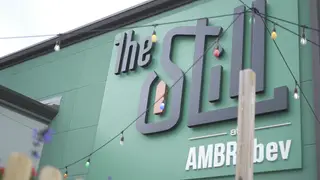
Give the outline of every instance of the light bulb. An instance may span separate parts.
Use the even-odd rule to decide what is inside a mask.
[[[163,110],[164,110],[165,106],[165,103],[161,103],[160,105],[160,109]]]
[[[274,28],[271,34],[271,37],[274,41],[277,37],[277,34],[275,29]]]
[[[307,43],[306,35],[305,34],[305,30],[306,26],[302,26],[302,33],[301,37],[300,42],[302,45],[306,45]]]
[[[299,99],[299,95],[298,90],[296,87],[294,90],[294,97],[295,99]]]
[[[218,58],[220,56],[220,52],[218,48],[218,47],[214,49],[213,55]]]
[[[301,38],[301,41],[300,41],[302,45],[306,45],[307,43],[307,42],[306,38]]]
[[[64,178],[67,178],[68,176],[68,171],[66,169],[64,176]]]
[[[85,164],[86,167],[89,167],[90,165],[90,157]]]
[[[120,145],[124,145],[124,138],[123,133],[122,131],[120,141]]]
[[[153,33],[151,37],[151,41],[154,43],[157,42],[157,38],[156,33],[154,30]]]
[[[60,47],[58,43],[56,43],[54,47],[55,52],[56,51],[59,51],[60,49]]]
[[[68,171],[66,166],[65,168],[66,170],[64,176],[62,177],[67,178],[68,176]]]
[[[306,45],[307,44],[307,40],[304,33],[303,33],[301,37],[300,42],[302,45]]]

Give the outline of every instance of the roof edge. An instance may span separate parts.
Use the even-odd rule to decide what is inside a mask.
[[[3,106],[11,109],[16,111],[21,114],[27,115],[27,116],[35,118],[35,120],[48,125],[56,116],[58,114],[59,108],[58,106],[52,106],[46,105],[40,102],[23,95],[8,88],[1,85],[0,86],[0,105],[4,105]]]
[[[64,43],[61,44],[61,48],[64,48],[80,42],[100,35],[134,23],[142,20],[159,14],[176,8],[190,3],[196,0],[154,0],[152,1],[148,1],[144,3],[130,8],[97,21],[68,32],[60,36],[60,41]],[[55,44],[59,37],[54,37],[16,52],[0,58],[0,70],[16,65],[40,56],[45,55],[54,51],[53,48]]]

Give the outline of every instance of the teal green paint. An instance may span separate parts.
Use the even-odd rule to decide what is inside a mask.
[[[312,80],[312,58],[311,43],[309,42],[304,46],[300,46],[299,50],[300,52],[299,59],[300,57],[300,69],[301,79],[299,79],[303,82]],[[299,3],[299,23],[302,24],[309,26],[311,26],[310,22],[309,17],[310,16],[308,11],[309,7],[309,1],[304,1],[300,0]],[[307,39],[312,40],[311,37],[311,31],[306,30],[308,31],[305,32],[306,34]],[[302,28],[300,28],[298,32],[302,33]],[[300,41],[299,37],[297,37],[297,41]],[[305,13],[302,12],[307,12]]]
[[[31,97],[38,99],[43,99],[55,96],[63,96],[59,113],[52,125],[57,133],[53,137],[53,142],[44,146],[43,155],[40,165],[50,164],[60,168],[85,156],[117,134],[137,117],[139,97],[142,83],[145,79],[148,72],[155,70],[168,85],[174,84],[164,72],[159,63],[162,50],[162,39],[166,32],[171,28],[184,25],[195,25],[195,21],[190,22],[156,26],[158,41],[153,52],[154,58],[151,65],[147,69],[139,68],[135,72],[119,76],[113,74],[116,54],[113,46],[114,42],[124,30],[119,30],[105,34],[63,49],[59,52],[49,54],[4,70],[0,72],[0,83]],[[188,114],[187,109],[189,101],[188,95],[190,86],[191,72],[186,75],[183,110],[183,116],[177,128],[171,131],[150,136],[145,136],[136,131],[135,124],[124,132],[125,142],[123,146],[119,144],[120,136],[105,147],[92,156],[89,169],[85,167],[86,159],[73,166],[68,168],[69,179],[76,179],[75,174],[83,174],[90,180],[107,179],[108,175],[115,179],[130,179],[134,180],[147,179],[160,180],[165,179],[172,180],[193,178],[211,180],[231,180],[235,171],[234,166],[211,169],[204,169],[186,172],[185,168],[188,152],[190,147],[228,141],[237,139],[231,135],[188,142],[187,138],[221,132],[228,132],[236,126],[236,122],[232,121],[191,129],[187,127]],[[292,143],[288,161],[265,162],[254,166],[256,172],[255,179],[261,180],[278,179],[290,180],[311,179],[316,179],[316,173],[314,129],[314,118],[311,111],[302,97],[296,102],[292,97],[294,83],[277,50],[270,40],[270,36],[266,34],[267,41],[266,86],[266,93],[257,97],[259,101],[273,97],[273,88],[284,85],[288,85],[290,92],[290,104],[288,112],[257,117],[256,126],[260,126],[288,122],[292,122],[291,126],[283,127],[267,130],[256,131],[256,137],[263,143],[274,141],[292,139]],[[203,111],[236,105],[237,101],[228,98],[232,28],[222,38],[220,42],[226,50],[225,56],[220,60],[216,60],[212,55],[212,49],[206,55],[204,73]],[[278,37],[277,42],[295,75],[302,83],[303,90],[312,104],[313,95],[312,90],[312,76],[310,43],[304,47],[300,47],[299,38],[280,28],[277,28]],[[233,8],[242,4],[237,1],[227,3],[221,0],[200,0],[194,3],[136,23],[130,26],[176,21],[193,18],[233,13]],[[287,0],[268,0],[268,14],[303,24],[309,24],[309,1],[301,0],[297,1]],[[194,38],[179,37],[174,41],[173,60],[184,72],[191,64],[193,59],[194,45]],[[213,106],[207,102],[209,70],[213,66],[221,63],[223,67],[222,102]],[[250,29],[249,16],[246,17],[245,67],[249,67],[250,55]],[[210,19],[209,24],[221,26],[225,28],[231,23],[233,16],[224,18]],[[138,40],[152,33],[153,27],[135,28]],[[283,25],[298,33],[299,28],[284,23]],[[149,114],[152,123],[163,119]],[[207,38],[207,45],[212,42],[214,38]],[[250,5],[251,1],[247,0],[246,3]]]
[[[82,129],[78,129],[68,132],[68,135],[67,140],[68,144],[66,145],[65,150],[63,156],[65,158],[63,158],[65,165],[69,164],[84,157],[84,155],[89,155],[92,151],[92,147],[93,147],[96,130],[96,126],[92,126],[94,127],[90,127]],[[68,171],[70,175],[75,174],[83,174],[88,172],[88,168],[85,167],[85,164],[88,159],[84,159],[78,163],[72,166],[68,167]]]
[[[315,123],[319,123],[314,117],[312,110],[309,107],[306,101],[302,98],[301,99],[301,113],[302,129],[303,138],[302,141],[304,145],[308,145],[315,144]],[[307,97],[310,103],[313,104],[313,86],[311,81],[307,81],[309,82],[302,83],[302,89],[304,93]]]
[[[234,166],[185,172],[185,165],[190,147],[237,140],[235,137],[228,136],[192,141],[188,141],[188,137],[193,137],[222,132],[228,132],[236,126],[235,121],[210,125],[205,127],[190,129],[186,126],[188,114],[186,110],[189,102],[188,96],[190,83],[191,73],[187,73],[182,119],[177,128],[169,132],[148,136],[141,135],[133,126],[125,133],[126,143],[124,147],[119,146],[119,142],[115,141],[94,156],[89,177],[95,179],[103,172],[118,179],[144,179],[152,177],[154,179],[182,179],[206,177],[212,177],[230,175],[234,173]],[[289,157],[287,161],[264,162],[255,166],[255,172],[263,172],[302,168],[302,159],[307,155],[302,153],[302,142],[301,129],[307,126],[301,126],[301,113],[300,100],[296,101],[292,97],[294,82],[268,34],[266,34],[267,42],[266,50],[267,54],[266,67],[266,83],[267,89],[265,94],[256,96],[259,101],[273,97],[273,88],[285,85],[289,86],[290,92],[289,102],[291,107],[287,112],[256,117],[256,127],[289,122],[293,123],[290,126],[265,130],[256,131],[256,137],[264,144],[269,142],[292,139],[292,143]],[[137,111],[141,86],[148,72],[155,70],[159,75],[169,86],[173,84],[168,78],[159,64],[159,60],[162,50],[161,46],[163,37],[168,30],[174,27],[185,25],[194,25],[195,22],[156,26],[158,41],[153,53],[153,63],[146,69],[138,68],[136,72],[132,72],[119,76],[114,75],[114,69],[110,68],[97,132],[95,147],[98,147],[113,136],[118,133],[138,116]],[[206,54],[204,77],[203,100],[203,111],[236,105],[236,101],[228,98],[228,86],[232,31],[230,30],[221,38],[220,42],[227,52],[221,60],[214,59],[211,51]],[[232,13],[236,3],[225,3],[218,1],[200,1],[204,3],[195,6],[190,5],[174,11],[166,17],[160,17],[156,24],[161,20],[173,19],[178,20],[190,18],[196,14],[202,17],[228,13]],[[299,42],[296,36],[289,33],[283,29],[277,28],[278,37],[277,42],[297,79],[300,80],[299,49]],[[174,42],[172,54],[173,60],[184,72],[191,65],[194,51],[194,38],[178,37]],[[211,67],[217,64],[224,66],[222,92],[222,102],[213,106],[206,102],[208,91],[208,77]],[[268,8],[268,13],[298,23],[298,2],[294,3],[287,1],[269,1]],[[248,66],[250,55],[248,51],[250,38],[250,24],[246,22],[245,66]],[[226,28],[231,21],[233,17],[225,17],[217,19],[210,19],[210,25],[219,25]],[[152,32],[152,28],[136,28],[136,32],[138,41]],[[113,51],[110,67],[115,67],[116,50]],[[149,113],[150,122],[162,121],[161,119]],[[298,31],[298,27],[291,27],[293,31]],[[305,131],[309,141],[311,134]],[[288,10],[283,12],[284,3]],[[166,105],[170,107],[170,98]],[[213,39],[208,38],[208,45]],[[267,175],[257,177],[263,179]],[[171,112],[169,110],[164,118]],[[272,28],[270,22],[268,27]],[[214,7],[219,7],[216,11]],[[303,107],[303,111],[308,111]],[[120,34],[115,37],[118,39]],[[125,106],[121,102],[125,102]]]
[[[70,122],[70,129],[74,129],[86,127],[98,124],[100,109],[102,101],[101,95],[102,97],[102,94],[103,96],[105,83],[97,83],[82,88],[77,91],[76,99],[73,107],[76,111],[73,115],[73,119],[77,119],[74,121]]]
[[[62,98],[61,103],[59,110],[59,112],[56,117],[54,121],[52,122],[51,127],[58,133],[64,132],[69,130],[69,126],[71,121],[73,117],[73,114],[75,103],[77,96],[77,90],[73,90],[75,91],[66,92],[62,94]]]
[[[36,99],[41,100],[57,96],[62,96],[61,104],[59,112],[51,125],[55,132],[52,143],[46,144],[43,149],[40,167],[47,165],[52,165],[59,168],[65,167],[65,165],[71,163],[88,154],[93,150],[94,141],[102,102],[109,64],[114,36],[110,33],[69,47],[61,49],[61,51],[52,53],[0,71],[0,83],[26,95]],[[72,179],[74,174],[86,174],[89,168],[85,168],[85,159],[82,162],[72,167],[68,168],[70,179]],[[64,174],[64,168],[60,171]]]
[[[53,135],[52,142],[43,146],[42,155],[39,167],[41,167],[48,164],[53,166],[56,167],[64,167],[63,155],[65,151],[65,148],[68,142],[67,139],[67,133],[61,133]]]

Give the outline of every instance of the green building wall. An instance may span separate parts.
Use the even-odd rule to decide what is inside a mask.
[[[107,36],[90,40],[62,50],[58,53],[53,53],[1,71],[1,83],[6,86],[35,99],[41,100],[57,96],[62,96],[62,100],[59,113],[52,124],[52,126],[56,133],[53,137],[53,142],[44,146],[40,165],[50,164],[56,167],[64,167],[65,164],[70,163],[82,156],[91,152],[93,148],[96,130],[99,119],[100,109],[104,93],[104,89],[107,76],[106,72],[108,69],[109,63],[108,58],[111,56],[104,49],[108,49],[112,48],[112,43],[107,43],[108,39],[112,39],[114,37],[107,34]],[[71,174],[85,174],[87,170],[80,165],[70,168]]]
[[[195,25],[195,21],[156,26],[158,41],[153,52],[153,59],[151,65],[144,69],[138,67],[136,71],[124,76],[114,76],[116,53],[113,42],[118,39],[124,30],[119,30],[99,36],[55,52],[0,71],[0,83],[12,89],[38,100],[45,99],[56,96],[63,96],[60,111],[52,125],[56,132],[53,138],[53,142],[44,146],[40,166],[48,164],[61,168],[87,155],[117,134],[138,116],[138,109],[141,87],[148,73],[155,70],[164,81],[170,86],[174,83],[167,76],[159,63],[162,47],[162,40],[166,32],[175,27],[187,25]],[[200,179],[231,180],[236,169],[232,166],[186,172],[185,167],[190,147],[230,141],[237,139],[229,135],[225,137],[210,138],[193,142],[187,139],[191,137],[226,131],[236,127],[236,121],[220,123],[192,129],[187,127],[191,71],[185,75],[186,81],[182,118],[177,127],[171,131],[150,136],[146,136],[138,132],[134,123],[125,133],[125,145],[120,147],[118,138],[92,156],[90,169],[85,168],[84,164],[86,159],[68,168],[69,180],[81,175],[91,180],[107,179],[109,175],[113,179],[130,180],[155,180]],[[264,142],[292,139],[292,148],[287,161],[265,162],[255,165],[255,180],[280,179],[287,180],[316,179],[316,155],[314,131],[314,117],[304,98],[300,94],[300,101],[292,98],[294,82],[268,34],[266,34],[266,93],[257,97],[259,101],[273,97],[273,88],[284,85],[289,87],[289,111],[257,117],[256,126],[268,125],[274,123],[292,121],[292,126],[271,130],[256,132],[257,138]],[[303,47],[299,46],[299,38],[285,30],[277,28],[278,37],[277,42],[279,46],[295,75],[299,80],[303,90],[311,104],[313,103],[311,55],[310,43]],[[136,26],[150,24],[160,24],[165,22],[204,17],[233,13],[234,8],[241,5],[240,1],[208,0],[200,0],[193,3],[131,25]],[[203,111],[236,105],[236,101],[228,98],[228,86],[232,41],[232,28],[219,40],[226,52],[221,60],[216,60],[212,55],[212,49],[205,55],[204,82],[204,99],[208,96],[208,75],[212,66],[218,64],[224,67],[223,71],[222,102],[213,107],[203,100]],[[309,18],[309,1],[303,0],[268,0],[267,9],[268,14],[301,24],[310,25]],[[184,72],[192,64],[194,49],[194,38],[178,37],[173,44],[173,60]],[[250,27],[249,15],[245,17],[245,67],[249,67],[250,53]],[[214,19],[209,19],[209,25],[221,25],[224,29],[233,21],[233,16]],[[138,40],[150,35],[154,27],[134,28]],[[295,32],[299,32],[299,27],[276,21]],[[161,121],[161,118],[149,115],[152,122]],[[207,38],[207,45],[212,42],[214,38]],[[250,5],[252,1],[246,0],[244,2]],[[168,112],[162,118],[167,118]]]

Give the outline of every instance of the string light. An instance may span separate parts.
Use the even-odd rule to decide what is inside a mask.
[[[91,152],[90,156],[101,149],[107,145],[115,139],[121,134],[120,143],[121,144],[123,145],[124,141],[124,137],[123,132],[127,129],[138,120],[141,115],[134,120],[118,134],[109,140],[104,144],[92,152]],[[194,67],[196,63],[200,61],[203,56],[211,49],[214,44],[216,44],[216,43],[217,40],[210,44],[202,55],[197,59],[195,63],[194,63],[184,72],[183,73],[184,75],[192,69],[192,67]],[[238,15],[220,35],[221,36],[233,25],[240,16],[240,15],[245,13],[248,11],[246,11],[239,13],[231,14],[228,16],[234,15]],[[89,156],[86,156],[68,165],[69,166],[73,165],[87,158]],[[180,80],[183,76],[181,76],[177,81],[176,80],[170,88],[169,86],[169,90],[175,86]],[[157,102],[161,100],[163,96],[162,97],[152,104],[151,106],[154,106]],[[148,109],[152,107],[148,107],[146,111],[144,113],[148,112]],[[224,16],[223,14],[222,16]]]
[[[218,58],[220,53],[218,45],[214,50],[213,55]]]
[[[165,103],[163,101],[160,105],[160,109],[163,110],[165,109]]]
[[[194,21],[203,18],[217,18],[229,16],[234,15],[240,14],[238,13],[233,13],[231,14],[227,14],[211,16],[201,17],[197,18],[183,19],[185,20],[169,21],[165,22],[156,24],[152,24],[137,26],[131,26],[121,27],[117,29],[130,29],[144,27],[149,27],[159,25],[165,25],[178,23]],[[260,12],[257,14],[264,16],[264,18],[270,18],[274,19],[287,23],[297,26],[302,27],[306,27],[304,28],[308,29],[320,32],[320,29],[315,28],[310,26],[304,25],[299,24],[285,19],[269,15]],[[57,33],[55,34],[41,34],[33,35],[13,36],[4,36],[0,37],[0,39],[4,39],[2,40],[8,39],[12,39],[31,38],[48,37],[52,37],[60,35]],[[114,30],[114,28],[101,28],[103,29],[95,30],[84,31],[87,33],[94,32],[103,32],[111,30]],[[78,34],[78,32],[68,32],[66,33],[62,33],[68,35],[74,34]],[[250,24],[252,22],[252,18],[250,18],[249,21]],[[253,9],[248,6],[246,5],[248,9]],[[255,19],[256,18],[253,18],[253,23]],[[243,1],[239,1],[242,2],[243,4]]]
[[[303,30],[302,28],[302,33],[300,41],[301,44],[304,45],[307,43],[307,39],[305,35],[305,30],[306,28],[318,31],[320,31],[320,30],[310,27],[306,26],[302,26]],[[297,83],[294,90],[294,95],[293,95],[295,99],[299,99],[298,87]],[[271,34],[271,38],[274,39],[276,39],[277,35],[275,28],[275,24],[274,23],[274,28]],[[55,51],[59,51],[60,49],[60,41],[58,40],[55,45],[54,48]],[[155,30],[154,29],[152,36],[152,42],[156,42],[157,40],[157,38]],[[6,39],[21,38],[25,38],[23,37],[0,37],[0,39]],[[67,166],[65,168],[66,170],[64,174],[64,178],[66,178],[68,177],[68,173]],[[123,143],[124,142],[123,131],[121,134],[122,136],[120,140],[120,145],[122,140]],[[90,158],[89,158],[86,163],[86,167],[88,163],[88,167],[90,164]],[[269,21],[271,21],[266,18],[268,17],[266,17],[263,18]],[[310,105],[308,106],[311,108],[312,112],[313,110]],[[318,118],[317,117],[314,112],[313,112],[316,118]],[[253,18],[253,23],[255,19],[256,18]],[[192,20],[186,20],[189,21],[193,21],[194,19]],[[252,21],[251,17],[249,21]],[[165,24],[170,24],[168,23],[162,23]],[[296,24],[299,26],[301,26],[302,25]],[[320,45],[313,43],[318,46]],[[72,163],[71,165],[75,164],[76,163]],[[308,101],[305,96],[306,101]],[[174,22],[169,22],[172,23],[176,23]],[[313,42],[309,40],[309,42]],[[49,35],[46,35],[46,36],[50,36]],[[302,90],[301,93],[303,94]],[[51,36],[53,36],[54,35],[50,35]],[[266,14],[265,16],[267,16]],[[210,18],[209,16],[208,18]],[[113,140],[112,138],[111,140]],[[110,142],[109,140],[108,142]],[[94,152],[96,152],[95,150]],[[87,155],[86,157],[88,157]]]
[[[199,19],[206,18],[210,19],[215,18],[220,18],[225,17],[242,14],[242,12],[237,12],[235,13],[231,13],[219,15],[209,16],[194,18],[187,19],[174,21],[167,21],[162,23],[154,24],[150,24],[138,26],[132,26],[120,27],[116,29],[118,30],[124,30],[138,28],[142,28],[160,25],[166,25],[179,23],[195,21]],[[58,36],[62,34],[41,34],[39,35],[33,35],[15,36],[5,36],[0,37],[0,39],[12,39],[29,38],[48,37]],[[107,31],[112,31],[114,30],[113,26],[112,28],[104,28],[84,31],[86,33],[95,32],[93,33],[101,32],[103,33]],[[62,33],[65,35],[77,34],[80,32],[68,32],[66,33]]]
[[[58,36],[57,39],[56,44],[55,42],[54,50],[57,51],[55,52],[60,51],[60,47],[61,43],[60,45],[61,41],[61,34],[56,35]]]
[[[217,58],[219,58],[220,54],[219,47],[219,38],[217,38],[217,44],[213,51],[213,55]]]
[[[151,39],[153,43],[156,43],[157,41],[156,31],[154,30],[152,34]]]
[[[154,29],[151,37],[151,41],[154,43],[158,42],[157,41],[157,37],[156,32],[155,30],[157,25],[153,25]]]
[[[90,165],[90,156],[89,159],[86,161],[85,166],[88,168]]]
[[[257,14],[260,16],[264,16],[265,19],[272,22],[271,20],[267,19],[267,17],[279,20],[280,21],[294,25],[301,27],[305,29],[308,29],[320,32],[320,29],[314,28],[309,26],[303,25],[280,18],[268,15],[258,12]],[[133,28],[146,27],[160,25],[164,25],[177,23],[193,21],[200,19],[198,18],[190,18],[192,19],[188,19],[176,21],[170,21],[162,23],[138,26],[133,26],[123,27],[117,28],[120,29],[129,29]],[[0,37],[0,39],[11,39],[28,38],[47,37],[54,36],[58,36],[62,34],[42,34],[40,35],[34,35],[14,36]],[[205,18],[213,18],[224,17],[232,15],[236,15],[240,13],[233,13],[231,14],[226,14],[222,15],[212,16],[202,17]],[[302,39],[304,40],[301,39],[301,44],[305,45],[308,41],[313,44],[319,47],[320,47],[320,45],[306,38]],[[104,28],[99,30],[85,31],[88,32],[104,32],[110,30],[115,30],[112,28]],[[57,41],[54,47],[54,51],[59,51],[61,48],[61,42]],[[250,16],[249,23],[252,23],[252,19],[254,24],[255,18]],[[157,37],[154,30],[154,42],[158,41],[157,40]],[[69,32],[67,33],[63,33],[66,34],[72,34],[76,32]],[[246,5],[246,7],[250,9],[250,10],[254,9]],[[275,36],[277,36],[276,30],[275,32]],[[243,1],[239,0],[239,1],[243,3]],[[293,33],[297,35],[299,34],[297,34],[291,31]],[[279,25],[280,24],[274,23],[275,24]],[[286,29],[289,31],[291,30]]]
[[[295,99],[299,99],[299,96],[297,84],[296,85],[294,91],[294,95],[293,95]]]
[[[267,16],[266,16],[262,18],[266,19],[265,20],[275,24],[285,30],[299,37],[301,37],[301,35],[281,25],[267,18]],[[306,38],[306,40],[319,48],[320,48],[320,45],[317,43],[311,40]],[[315,29],[304,25],[301,25],[297,24],[297,26],[302,27],[304,26],[307,30],[307,28],[313,30],[320,32],[320,30]],[[283,19],[282,21],[284,21]],[[293,24],[295,24],[294,22]]]
[[[302,33],[301,37],[300,42],[302,45],[306,45],[307,43],[307,41],[305,33],[305,27],[302,27]]]
[[[273,40],[277,38],[277,35],[275,27],[276,24],[274,22],[274,27],[272,33],[271,32],[271,37]],[[297,83],[296,86],[294,90],[294,95],[293,95],[295,99],[299,99],[299,95],[297,85],[298,87]],[[116,138],[119,134],[118,135],[109,140],[108,142],[103,145],[102,146],[91,153],[92,154],[94,153],[103,147]],[[156,42],[157,40],[157,38],[155,30],[154,30],[151,38],[152,42]],[[124,141],[123,130],[121,133],[120,144],[123,145]],[[79,160],[69,165],[69,166],[75,164],[81,160],[82,160],[89,156],[86,156],[86,157]],[[64,176],[65,177],[69,176],[68,175],[67,168],[66,166],[66,172]],[[89,165],[90,163],[90,157],[86,163],[86,167],[88,162]],[[136,120],[130,124],[130,125],[125,128],[126,129],[133,124]],[[303,32],[302,36],[304,34],[304,30],[303,28]],[[267,19],[265,16],[264,19]],[[217,49],[219,50],[219,48],[214,48]],[[185,73],[189,71],[187,69],[187,71]],[[231,24],[232,25],[235,21]],[[311,108],[310,104],[309,107]],[[227,27],[226,31],[228,29]],[[189,67],[192,68],[192,67],[193,66]],[[270,29],[269,32],[270,34]],[[302,91],[301,93],[303,93]],[[164,106],[164,103],[163,104]],[[317,116],[316,117],[317,119]]]
[[[121,132],[120,145],[124,145],[124,138],[123,131]]]
[[[288,63],[285,59],[285,58],[278,45],[275,40],[273,42],[279,53],[282,59],[290,73],[293,79],[295,80],[296,86],[294,90],[294,98],[298,99],[299,98],[298,89],[298,87],[301,91],[301,93],[304,98],[304,99],[308,105],[308,106],[312,112],[317,122],[320,124],[320,121],[307,97],[304,93],[299,85],[297,80],[294,75],[291,69],[288,64]],[[265,21],[266,20],[271,21],[265,17],[262,17],[258,12],[258,14],[263,22],[265,26],[265,27],[269,33],[271,32],[268,27]],[[284,29],[294,34],[299,36],[299,35],[286,28],[282,27]],[[238,1],[240,1],[245,5],[247,5],[240,0]],[[315,44],[318,46],[320,45]],[[312,42],[311,40],[310,42]]]
[[[295,85],[293,97],[296,99],[299,99],[298,86],[297,80],[296,79],[293,73],[288,65],[288,64],[283,55],[279,47],[275,41],[273,41],[281,56],[288,69],[290,72],[292,77],[294,78],[295,82],[296,85]],[[274,40],[277,36],[275,29],[275,22],[274,25],[273,30],[271,34],[271,38]],[[268,29],[266,22],[262,19],[266,19],[268,18],[264,18],[260,15],[261,20],[264,22],[265,27],[268,31],[269,32],[270,32],[269,27]],[[302,38],[305,39],[305,37],[304,28],[303,31]],[[316,118],[318,117],[314,114]],[[311,105],[310,108],[312,109]],[[308,101],[307,98],[306,100]],[[301,42],[302,44],[302,41]]]
[[[223,47],[221,47],[221,45],[219,43],[219,36],[217,39],[217,43],[215,44],[217,44],[213,51],[213,55],[217,58],[220,58],[222,55],[224,51]]]
[[[271,34],[271,37],[274,41],[277,37],[276,28],[275,27],[275,23]]]
[[[66,170],[65,171],[64,178],[67,178],[68,177],[68,173],[67,166],[65,168]]]
[[[58,41],[60,40],[56,41],[56,43],[54,47],[54,49],[56,52],[60,50],[60,41]]]

